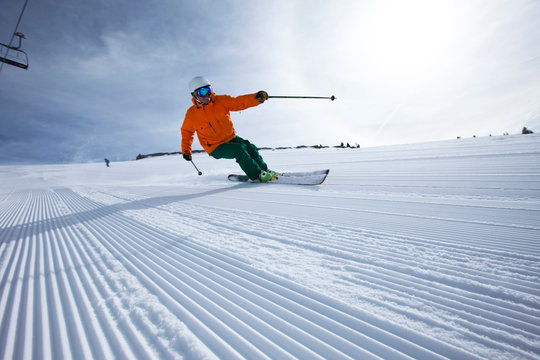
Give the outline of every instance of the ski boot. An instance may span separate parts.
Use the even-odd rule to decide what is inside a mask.
[[[259,175],[259,181],[265,183],[269,181],[274,180],[271,172],[270,171],[266,171],[262,170],[261,171]]]
[[[272,176],[272,180],[274,180],[279,179],[277,178],[281,176],[284,174],[280,173],[279,173],[273,170],[268,170],[268,171],[271,175]]]

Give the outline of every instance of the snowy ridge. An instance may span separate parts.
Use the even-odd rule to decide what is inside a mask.
[[[0,197],[0,358],[198,358],[405,359],[536,359],[540,354],[540,171],[540,137],[535,135],[456,141],[356,150],[310,150],[262,153],[267,161],[287,170],[318,168],[322,162],[332,170],[324,186],[315,187],[229,183],[226,178],[236,164],[200,157],[195,159],[206,175],[199,177],[177,157],[111,164],[109,170],[101,164],[54,166],[0,167],[3,188]]]

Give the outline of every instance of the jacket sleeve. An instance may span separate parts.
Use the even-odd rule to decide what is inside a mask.
[[[249,94],[236,97],[232,97],[228,95],[224,95],[224,98],[226,105],[230,111],[240,111],[252,107],[257,106],[261,104],[255,97],[256,93],[252,94]]]
[[[186,152],[191,153],[192,151],[192,145],[194,137],[195,131],[192,127],[191,124],[192,123],[190,115],[190,111],[188,110],[185,117],[183,124],[181,128],[181,137],[182,135],[181,145],[182,153]]]

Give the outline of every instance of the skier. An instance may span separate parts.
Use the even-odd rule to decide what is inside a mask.
[[[106,158],[104,158],[104,160],[106,164],[107,167],[109,167],[110,161]]]
[[[234,97],[227,95],[216,95],[212,90],[210,81],[203,76],[196,76],[189,83],[189,89],[192,96],[193,105],[187,111],[181,130],[182,139],[181,144],[183,157],[187,162],[192,160],[191,148],[195,132],[196,132],[201,145],[210,156],[217,159],[235,159],[242,169],[251,180],[258,180],[262,182],[266,182],[277,179],[278,174],[274,171],[270,170],[255,146],[247,140],[237,136],[230,115],[230,111],[239,111],[259,105],[269,98],[266,91],[260,91],[255,94],[251,94]]]

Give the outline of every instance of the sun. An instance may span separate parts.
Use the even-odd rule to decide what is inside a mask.
[[[408,1],[390,1],[378,2],[377,7],[372,14],[370,23],[368,27],[369,34],[368,51],[371,58],[377,68],[393,75],[404,75],[418,72],[428,66],[432,66],[440,57],[445,55],[451,45],[453,35],[456,30],[454,4],[450,1],[437,1],[412,0]]]

